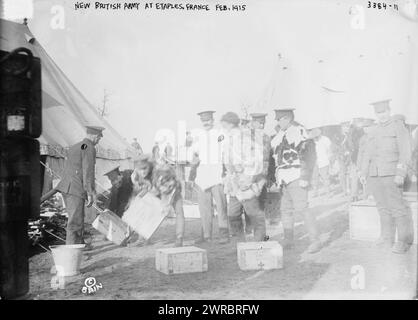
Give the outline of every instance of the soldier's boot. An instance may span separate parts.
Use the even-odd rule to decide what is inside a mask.
[[[309,236],[311,242],[306,251],[308,253],[315,253],[321,250],[323,246],[323,244],[319,237],[318,227],[316,221],[316,219],[314,215],[305,210],[304,214],[304,218],[305,226],[308,232]]]
[[[282,243],[282,247],[285,249],[292,249],[294,245],[294,230],[292,229],[286,229],[285,227],[284,232],[284,237]]]
[[[380,224],[381,234],[379,238],[375,243],[376,246],[383,248],[391,248],[393,244],[394,238],[394,230],[393,219],[390,214],[385,213],[381,213],[383,214],[380,214]]]
[[[216,243],[223,244],[229,243],[230,239],[229,232],[228,228],[219,228],[219,238]]]
[[[411,246],[413,242],[414,236],[413,223],[412,218],[410,214],[395,218],[396,227],[398,232],[398,240],[393,247],[391,252],[399,254],[404,254],[408,251]]]

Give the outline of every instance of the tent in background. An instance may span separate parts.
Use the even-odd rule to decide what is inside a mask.
[[[103,177],[103,173],[118,163],[123,168],[132,167],[132,159],[136,152],[123,137],[119,135],[105,119],[99,115],[95,107],[90,104],[54,62],[32,34],[27,25],[0,19],[1,36],[0,41],[0,50],[11,51],[19,47],[24,47],[30,49],[34,56],[41,59],[42,73],[42,120],[43,132],[39,139],[41,146],[41,156],[47,166],[58,176],[62,174],[67,148],[81,140],[85,135],[85,125],[93,125],[105,127],[104,136],[97,147],[96,178],[100,190],[100,186],[108,186],[107,178]],[[52,178],[51,171],[45,170],[43,188],[43,194],[52,187]]]

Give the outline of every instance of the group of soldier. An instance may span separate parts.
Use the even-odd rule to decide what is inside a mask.
[[[188,142],[192,154],[189,163],[191,171],[189,178],[197,191],[197,200],[202,224],[200,243],[226,243],[235,240],[267,241],[266,226],[265,201],[268,188],[274,186],[280,189],[280,212],[283,229],[282,246],[290,250],[294,245],[295,215],[301,214],[310,240],[307,253],[318,252],[324,245],[321,241],[315,216],[308,208],[308,193],[314,172],[319,176],[325,176],[322,168],[331,165],[323,159],[318,167],[319,145],[329,146],[329,142],[322,140],[320,132],[314,135],[296,121],[293,107],[274,110],[276,123],[276,134],[270,136],[263,132],[267,114],[259,113],[252,114],[249,123],[244,123],[235,112],[226,112],[220,119],[220,127],[215,126],[214,111],[205,111],[198,113],[203,128],[199,134]],[[87,127],[87,138],[69,149],[65,174],[57,188],[63,194],[68,212],[67,243],[83,243],[84,204],[106,202],[105,206],[120,216],[134,197],[141,197],[150,192],[159,197],[170,195],[176,218],[176,246],[183,246],[185,220],[183,208],[184,181],[180,178],[175,163],[164,157],[156,158],[155,154],[143,154],[135,161],[134,170],[121,171],[116,167],[105,173],[112,184],[112,190],[98,197],[95,188],[94,168],[95,164],[95,146],[102,136],[103,127]],[[362,137],[356,161],[356,174],[361,184],[366,186],[375,199],[381,221],[381,237],[377,244],[384,247],[393,246],[392,251],[398,253],[406,253],[413,241],[412,217],[410,210],[402,195],[402,189],[411,159],[412,148],[404,120],[390,115],[389,100],[373,103],[377,122],[366,121],[363,127],[366,134]],[[215,209],[217,214],[218,236],[213,236],[213,222]]]

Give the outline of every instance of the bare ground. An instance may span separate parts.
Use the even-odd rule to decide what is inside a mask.
[[[284,252],[284,268],[279,270],[261,271],[241,271],[238,267],[236,256],[236,243],[232,242],[226,245],[212,244],[199,246],[207,250],[209,266],[208,272],[179,275],[165,275],[155,270],[154,252],[157,248],[173,246],[175,229],[172,219],[166,220],[153,237],[150,245],[139,247],[119,247],[103,239],[101,235],[96,234],[93,241],[94,249],[86,253],[79,276],[66,279],[65,288],[54,290],[51,286],[53,260],[49,252],[39,254],[30,258],[31,299],[38,299],[240,299],[410,299],[415,295],[417,270],[417,247],[413,246],[407,255],[396,255],[386,250],[378,249],[369,242],[349,240],[348,231],[348,207],[346,199],[338,195],[331,198],[321,198],[311,201],[311,210],[318,218],[323,239],[327,245],[317,254],[308,254],[304,252],[309,243],[302,223],[299,218],[296,229],[297,240],[295,249]],[[197,218],[186,221],[186,245],[190,245],[200,236],[200,222]],[[87,277],[95,277],[98,282],[104,287],[93,295],[84,295],[81,290]],[[280,228],[267,227],[272,240],[279,240],[281,236]],[[363,277],[364,287],[360,284]]]

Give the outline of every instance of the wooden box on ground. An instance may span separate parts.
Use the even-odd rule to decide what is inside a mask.
[[[186,247],[170,248],[164,248],[156,250],[156,256],[155,260],[156,264],[156,269],[161,272],[167,274],[180,274],[187,273],[204,272],[208,270],[207,255],[206,250],[191,246]]]
[[[237,256],[239,268],[242,270],[260,270],[279,269],[283,268],[283,251],[281,245],[276,241],[269,241],[265,242],[242,242],[237,244]]]
[[[376,241],[380,236],[380,219],[375,202],[371,200],[363,200],[351,204],[349,211],[349,224],[350,238],[355,240]],[[417,203],[416,198],[408,196],[404,198],[408,201],[412,214],[414,226],[414,243],[417,244]]]
[[[128,225],[121,220],[117,215],[110,211],[106,210],[98,215],[94,221],[93,220],[92,226],[101,233],[106,236],[108,240],[118,245],[124,244],[125,240],[127,239],[128,233]]]

